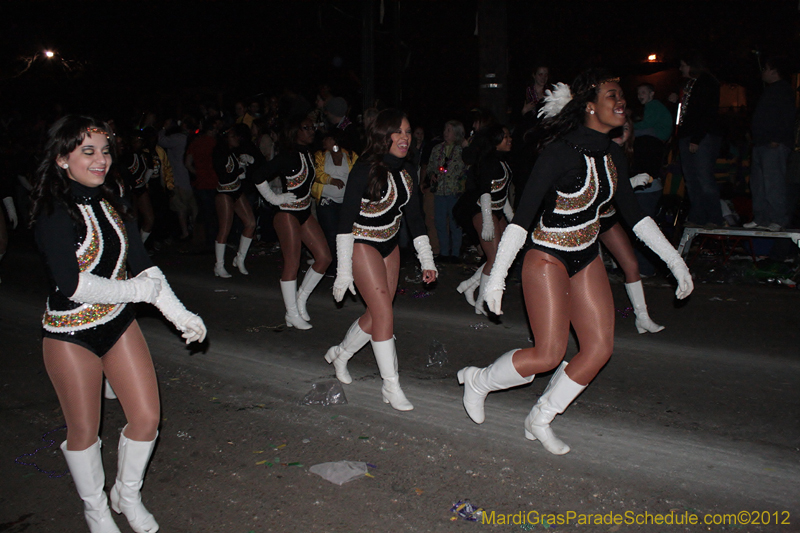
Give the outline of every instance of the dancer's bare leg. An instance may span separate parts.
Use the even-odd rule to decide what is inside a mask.
[[[371,335],[373,341],[384,341],[393,337],[393,313],[392,304],[398,283],[400,258],[399,248],[395,248],[386,258],[382,258],[379,252],[374,248],[366,244],[356,243],[354,247],[353,258],[353,271],[355,283],[367,306],[366,312],[359,320],[359,327],[366,333]]]

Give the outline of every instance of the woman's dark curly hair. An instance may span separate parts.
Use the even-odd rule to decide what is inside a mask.
[[[107,132],[112,161],[116,161],[115,146],[115,139],[108,125],[104,122],[88,116],[67,115],[59,120],[50,128],[41,161],[36,172],[36,178],[31,194],[30,227],[35,224],[37,216],[41,213],[51,214],[57,203],[63,204],[71,217],[76,221],[83,220],[74,202],[70,200],[71,179],[66,170],[57,164],[57,159],[68,156],[81,145],[90,132]],[[129,217],[128,210],[119,200],[125,189],[117,174],[109,171],[104,184],[100,186],[100,195],[113,206],[122,217]]]
[[[601,84],[610,81],[619,81],[607,69],[599,68],[590,68],[577,76],[570,87],[572,98],[557,115],[546,119],[541,123],[544,130],[544,135],[540,147],[545,146],[579,127],[585,121],[586,105],[590,102],[597,102],[598,91]]]
[[[373,201],[380,199],[381,194],[387,183],[389,170],[383,160],[383,156],[389,152],[392,145],[391,135],[400,129],[403,119],[407,119],[406,113],[396,109],[385,109],[377,115],[367,131],[367,145],[362,158],[371,165],[369,173],[368,186],[368,197]]]

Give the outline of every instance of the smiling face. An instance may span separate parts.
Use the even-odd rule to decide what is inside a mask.
[[[404,158],[407,154],[411,140],[412,132],[409,121],[405,118],[403,118],[399,129],[391,134],[391,139],[392,143],[389,150],[389,153],[399,158]]]
[[[92,132],[87,134],[83,142],[66,157],[58,157],[56,161],[59,167],[65,168],[69,178],[87,187],[98,187],[102,185],[111,166],[112,160],[108,138],[103,132]]]
[[[597,101],[587,103],[585,125],[590,128],[603,133],[607,133],[613,129],[624,125],[626,121],[626,102],[620,85],[616,82],[606,82],[601,84],[597,90]]]
[[[504,135],[502,141],[496,146],[496,150],[503,152],[510,152],[512,145],[512,138],[510,132],[507,128],[503,128]]]
[[[640,86],[637,90],[637,97],[640,103],[644,105],[652,101],[654,96],[654,92],[650,90],[650,88],[646,86]]]

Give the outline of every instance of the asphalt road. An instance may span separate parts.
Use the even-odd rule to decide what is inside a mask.
[[[767,525],[557,525],[563,531],[800,531],[800,291],[774,285],[699,283],[689,301],[677,306],[667,280],[648,280],[645,287],[652,318],[667,327],[662,333],[637,335],[621,283],[611,284],[618,308],[614,357],[596,379],[552,427],[573,449],[568,455],[556,458],[523,437],[521,423],[550,377],[537,377],[531,385],[488,396],[486,423],[476,426],[464,413],[455,372],[466,364],[486,365],[507,350],[531,343],[517,283],[509,283],[502,322],[475,315],[454,288],[468,273],[461,267],[445,265],[439,284],[429,290],[403,279],[412,272],[404,267],[394,310],[402,386],[416,409],[402,414],[380,402],[380,382],[369,346],[350,362],[355,383],[344,387],[348,405],[326,407],[297,405],[313,383],[333,379],[333,370],[322,358],[327,348],[338,341],[363,308],[354,298],[337,307],[330,296],[331,279],[325,278],[308,302],[314,328],[306,332],[282,329],[283,309],[278,286],[279,254],[263,253],[247,261],[251,276],[221,280],[212,276],[212,256],[163,252],[154,257],[187,307],[201,314],[209,328],[209,341],[197,350],[183,348],[175,332],[149,309],[141,308],[140,320],[159,372],[165,419],[145,490],[154,514],[162,505],[162,531],[443,531],[467,525],[449,521],[448,504],[465,497],[498,514],[542,510],[602,515],[606,513],[729,514],[758,511]],[[0,413],[3,429],[0,531],[83,531],[79,501],[64,477],[54,483],[32,467],[15,464],[14,459],[56,424],[60,414],[39,356],[39,321],[46,293],[42,269],[33,250],[12,248],[0,267],[0,349],[6,402]],[[260,512],[227,493],[231,485],[215,486],[212,492],[182,490],[199,484],[216,460],[232,476],[244,476],[251,462],[231,463],[197,450],[184,469],[166,476],[167,458],[188,444],[176,436],[191,426],[195,444],[221,438],[220,427],[231,446],[246,428],[263,424],[278,432],[284,442],[313,441],[320,446],[302,460],[305,467],[288,489],[282,476],[269,477],[261,491],[278,493]],[[311,463],[361,456],[378,463],[360,450],[355,434],[365,432],[384,454],[394,444],[394,456],[381,455],[393,475],[368,481],[386,485],[322,485],[306,470]],[[434,340],[445,346],[447,360],[441,365],[427,365]],[[123,423],[118,407],[107,406],[106,432]],[[52,449],[47,460],[55,468],[64,468]],[[494,525],[495,530],[520,530],[520,525]],[[51,505],[35,495],[52,490]],[[168,489],[171,508],[157,494]],[[64,522],[51,516],[57,511],[70,514]],[[115,439],[105,454],[114,456]],[[567,357],[577,350],[571,342]]]

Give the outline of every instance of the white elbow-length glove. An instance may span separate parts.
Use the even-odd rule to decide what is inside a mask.
[[[161,289],[154,304],[161,312],[178,330],[182,332],[182,336],[186,341],[186,345],[196,341],[201,343],[206,337],[207,330],[202,319],[197,315],[188,311],[173,292],[162,271],[157,267],[152,267],[144,271],[150,277],[160,280],[161,284]]]
[[[110,279],[83,272],[79,274],[78,286],[70,299],[76,302],[94,304],[113,304],[143,302],[155,303],[158,295],[162,289],[162,285],[159,279],[150,276],[144,271],[134,278],[126,280],[118,280]]]
[[[416,251],[418,259],[420,263],[422,271],[433,271],[439,274],[434,261],[432,249],[427,235],[417,236],[413,241],[413,244]]]
[[[336,239],[337,265],[337,271],[335,280],[333,286],[333,296],[337,302],[341,302],[348,289],[354,296],[356,293],[352,269],[352,261],[354,241],[355,237],[351,232],[346,234],[337,234]]]
[[[512,207],[509,199],[507,198],[505,203],[503,207],[503,211],[508,223],[510,223],[513,219],[514,215],[514,211]]]
[[[635,189],[635,188],[639,187],[644,186],[650,183],[653,179],[649,174],[645,173],[640,173],[630,178],[631,187]]]
[[[277,194],[270,188],[268,183],[265,180],[264,182],[257,184],[256,187],[259,192],[270,204],[275,205],[287,204],[295,202],[297,198],[294,193],[285,193]]]
[[[246,167],[253,163],[254,163],[254,159],[252,155],[248,154],[244,153],[246,154],[240,154],[237,159],[241,166]]]
[[[517,224],[511,224],[506,227],[499,244],[494,264],[485,288],[485,301],[490,311],[498,315],[502,314],[501,308],[503,292],[505,288],[505,281],[508,271],[518,252],[525,242],[529,232]]]
[[[678,282],[678,287],[676,291],[676,298],[683,299],[690,295],[693,289],[693,284],[692,277],[687,266],[684,261],[675,249],[662,233],[653,219],[649,217],[645,217],[636,224],[633,228],[634,234],[641,240],[664,261]]]
[[[482,224],[481,239],[486,242],[492,241],[494,237],[494,223],[491,204],[491,196],[489,193],[485,193],[480,196],[480,203],[482,218]]]
[[[13,200],[10,196],[3,199],[3,203],[5,207],[7,214],[12,226],[12,229],[15,229],[18,223],[18,218],[16,210],[14,204]]]

